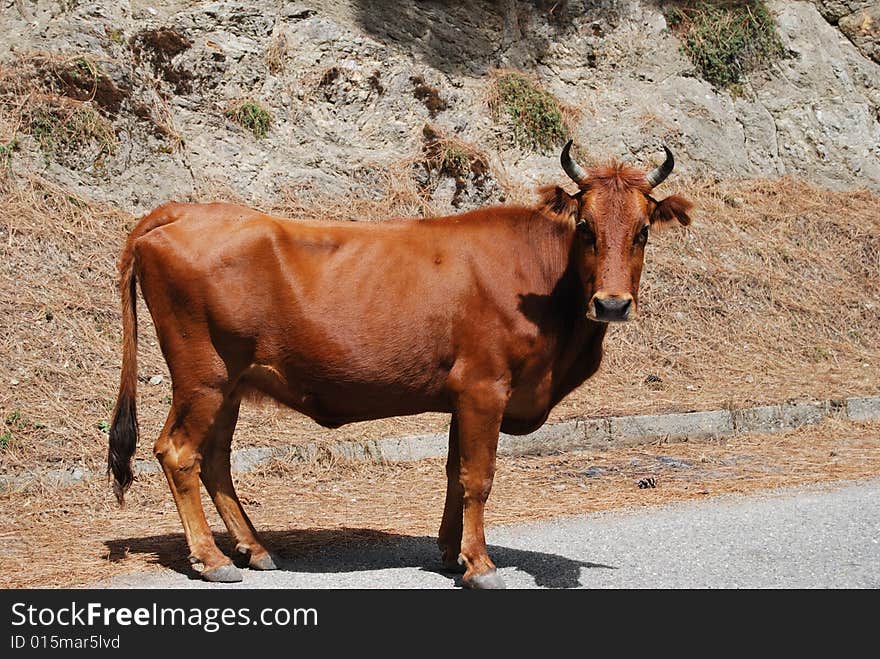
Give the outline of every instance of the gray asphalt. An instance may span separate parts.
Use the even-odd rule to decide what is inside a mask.
[[[560,518],[555,520],[486,528],[489,552],[510,588],[880,588],[880,479],[860,482],[781,490],[756,496],[723,497],[647,509]],[[457,577],[437,571],[438,555],[434,537],[385,536],[335,543],[332,538],[320,550],[283,564],[281,570],[270,572],[243,570],[244,580],[239,584],[209,584],[174,570],[130,575],[94,586],[108,588],[455,588],[460,584]]]

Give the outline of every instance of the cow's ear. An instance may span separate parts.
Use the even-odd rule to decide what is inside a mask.
[[[558,186],[547,186],[538,189],[539,201],[539,207],[544,213],[575,221],[578,208],[578,202],[577,197],[569,194],[562,188]]]
[[[693,207],[693,203],[679,195],[672,195],[657,203],[651,215],[650,221],[652,225],[664,225],[676,220],[683,226],[687,226],[692,222],[689,213]]]

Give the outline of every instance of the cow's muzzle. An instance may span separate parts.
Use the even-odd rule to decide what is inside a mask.
[[[634,307],[633,300],[631,295],[608,295],[596,294],[593,297],[589,306],[588,316],[597,321],[602,322],[624,322],[630,320]]]

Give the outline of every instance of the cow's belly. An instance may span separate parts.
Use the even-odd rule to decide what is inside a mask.
[[[300,355],[295,364],[283,366],[251,365],[240,379],[244,393],[250,390],[275,399],[328,427],[337,427],[348,423],[429,412],[452,412],[452,395],[448,389],[449,367],[432,359],[423,364],[411,350],[402,360],[403,352],[389,358],[382,369],[368,369],[348,361],[326,360],[316,361]],[[521,377],[514,387],[502,418],[502,431],[511,434],[527,434],[542,427],[553,406],[553,386],[551,370],[540,368],[530,372],[531,377]]]
[[[364,382],[324,379],[315,377],[315,373],[287,372],[268,366],[254,365],[244,374],[239,383],[244,396],[254,393],[271,398],[309,417],[325,427],[337,427],[349,423],[429,412],[447,412],[451,410],[446,396],[429,382],[401,383]]]

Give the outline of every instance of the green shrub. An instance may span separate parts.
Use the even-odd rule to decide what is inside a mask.
[[[250,131],[259,139],[266,137],[272,122],[272,116],[267,110],[257,103],[253,101],[241,101],[230,107],[225,113],[226,117],[234,121]]]
[[[74,80],[78,81],[84,79],[93,82],[96,78],[98,73],[96,68],[89,60],[84,57],[78,57],[67,65],[67,71],[69,76]]]
[[[87,146],[93,144],[97,146],[100,155],[115,153],[117,139],[111,124],[88,104],[68,103],[56,103],[47,101],[30,108],[26,120],[26,131],[34,137],[43,152],[50,156],[60,154],[75,154]]]
[[[442,152],[440,166],[441,170],[449,172],[454,176],[465,176],[470,170],[470,162],[471,158],[470,154],[460,147],[453,144],[445,146]]]
[[[675,3],[666,8],[666,15],[670,25],[682,40],[682,49],[689,57],[705,80],[720,87],[736,87],[749,72],[777,59],[787,57],[788,53],[777,34],[774,19],[762,0],[750,0],[743,2],[716,0],[708,2],[691,1]]]
[[[523,148],[535,151],[545,152],[562,143],[568,136],[568,131],[565,125],[562,106],[558,100],[532,80],[521,74],[510,72],[496,77],[490,105],[495,122],[506,122],[510,126],[514,143]]]

